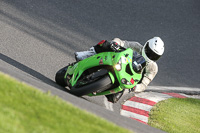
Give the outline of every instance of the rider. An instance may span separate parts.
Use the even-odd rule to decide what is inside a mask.
[[[143,92],[151,81],[153,80],[156,75],[158,71],[158,67],[156,61],[161,57],[164,52],[164,43],[161,39],[160,37],[155,37],[151,39],[150,39],[146,42],[144,46],[143,46],[139,43],[134,41],[130,41],[122,40],[118,38],[115,38],[110,42],[103,40],[96,45],[92,47],[91,47],[89,51],[77,52],[75,53],[75,57],[77,61],[83,60],[84,59],[97,53],[109,51],[116,51],[119,49],[119,45],[125,48],[131,48],[138,53],[142,55],[145,59],[147,63],[146,64],[145,70],[143,72],[143,76],[139,83],[136,86],[134,90],[135,93]],[[113,102],[113,103],[118,101],[123,94],[124,91],[118,93],[109,95],[106,96],[108,100],[108,101]]]

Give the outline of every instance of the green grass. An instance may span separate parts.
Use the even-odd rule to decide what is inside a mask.
[[[182,99],[178,98],[173,98],[163,101],[160,102],[154,106],[150,113],[150,117],[149,122],[148,124],[152,126],[160,129],[170,133],[200,133],[200,100],[198,99],[186,98]]]
[[[79,109],[57,97],[53,96],[49,93],[44,93],[27,85],[16,80],[12,78],[7,75],[0,73],[0,132],[3,133],[64,133],[123,133],[132,132],[128,130],[115,125],[101,118],[87,112]]]

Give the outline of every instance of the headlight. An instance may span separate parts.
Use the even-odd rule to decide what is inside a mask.
[[[117,71],[120,71],[121,69],[121,65],[120,64],[116,64],[115,67]]]
[[[115,66],[116,70],[119,71],[121,70],[121,57],[118,62]]]

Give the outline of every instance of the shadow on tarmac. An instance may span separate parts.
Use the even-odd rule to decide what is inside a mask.
[[[28,74],[29,74],[34,77],[38,79],[47,84],[51,85],[53,87],[57,88],[61,90],[65,91],[67,90],[62,87],[56,84],[55,81],[52,80],[38,72],[34,70],[19,62],[1,53],[0,54],[0,59],[13,66]]]

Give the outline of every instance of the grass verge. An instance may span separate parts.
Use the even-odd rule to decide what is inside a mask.
[[[173,98],[163,101],[160,102],[154,106],[150,113],[149,124],[148,122],[149,125],[160,129],[170,133],[200,133],[200,100],[198,99],[186,98],[180,99],[182,98]]]
[[[79,109],[57,97],[53,96],[49,93],[44,93],[12,78],[7,75],[0,73],[0,132],[4,132],[9,133],[9,132],[22,133],[29,133],[33,132],[44,133],[78,133],[115,133],[115,132],[119,133],[123,133],[132,132],[128,130],[115,125],[101,118],[87,112]]]

